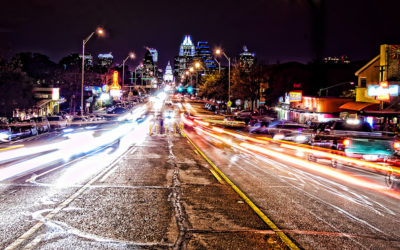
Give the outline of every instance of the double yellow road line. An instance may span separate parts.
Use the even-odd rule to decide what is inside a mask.
[[[182,134],[194,147],[201,156],[212,166],[215,171],[211,171],[218,181],[221,182],[221,178],[232,187],[235,192],[247,203],[250,207],[275,233],[290,249],[296,250],[300,249],[283,231],[276,226],[274,222],[270,219],[250,200],[231,180],[211,161],[193,142],[182,130]]]

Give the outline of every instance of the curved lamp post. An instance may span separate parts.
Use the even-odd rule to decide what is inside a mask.
[[[128,56],[124,59],[122,65],[123,65],[122,80],[122,95],[123,97],[124,87],[124,81],[125,69],[124,71],[126,61],[130,58],[130,59],[134,59],[135,58],[135,54],[132,52],[130,52]],[[135,72],[135,76],[136,78],[136,74]]]
[[[97,31],[93,31],[87,38],[83,40],[82,45],[82,72],[81,91],[81,116],[83,116],[84,108],[83,103],[84,105],[84,74],[85,56],[85,47],[86,43],[90,40],[93,35],[96,34],[100,36],[104,36],[105,32],[103,28],[100,27],[95,30]]]

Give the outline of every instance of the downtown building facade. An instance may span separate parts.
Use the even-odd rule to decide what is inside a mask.
[[[190,35],[186,35],[183,41],[180,46],[179,53],[174,59],[174,73],[175,79],[182,79],[185,75],[185,73],[189,68],[192,62],[195,55],[195,47],[192,41],[192,39]]]
[[[200,62],[202,69],[194,69],[200,71],[204,70],[208,72],[211,72],[217,69],[216,64],[212,51],[207,41],[197,41],[196,47],[190,35],[186,35],[183,40],[180,46],[179,53],[174,59],[174,76],[176,80],[182,81],[185,77],[185,72],[189,70],[189,68],[193,66],[195,62]]]

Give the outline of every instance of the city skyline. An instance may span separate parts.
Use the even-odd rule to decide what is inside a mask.
[[[184,35],[189,33],[195,41],[208,41],[211,46],[222,47],[231,55],[238,55],[245,44],[252,51],[256,52],[260,61],[272,63],[289,61],[310,62],[316,55],[325,56],[337,56],[348,55],[351,60],[367,59],[375,56],[378,46],[383,43],[398,43],[400,36],[393,31],[399,24],[394,11],[399,4],[395,1],[353,1],[349,3],[342,1],[252,1],[244,5],[230,4],[226,1],[212,2],[205,2],[200,6],[190,2],[183,5],[177,2],[131,3],[110,3],[106,1],[87,1],[83,4],[76,1],[60,1],[56,3],[36,0],[27,2],[22,8],[15,3],[8,2],[3,6],[0,17],[0,53],[6,56],[10,56],[18,52],[29,51],[47,54],[53,61],[59,61],[63,55],[79,52],[82,41],[99,25],[104,27],[108,34],[105,38],[91,40],[87,47],[87,52],[95,54],[113,51],[116,63],[122,60],[128,52],[133,50],[138,53],[138,58],[142,58],[145,52],[144,47],[156,48],[159,52],[160,66],[164,67],[175,56]],[[383,29],[379,20],[385,20],[385,28]],[[129,65],[137,65],[132,60]],[[380,4],[388,8],[379,8]]]

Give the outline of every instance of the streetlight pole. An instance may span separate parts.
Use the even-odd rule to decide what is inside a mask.
[[[218,49],[214,52],[218,55],[220,55],[222,53],[228,61],[228,99],[230,103],[230,98],[231,96],[230,91],[231,93],[230,88],[230,73],[231,59],[227,56],[225,52],[220,49]]]
[[[323,90],[326,90],[326,97],[328,94],[328,90],[332,88],[347,84],[355,85],[354,84],[354,82],[340,82],[340,83],[324,88],[319,89],[319,96],[321,96]]]
[[[83,116],[84,108],[84,76],[85,58],[85,47],[86,43],[90,40],[92,36],[96,33],[101,36],[102,35],[104,34],[104,30],[101,28],[97,28],[96,31],[92,32],[87,38],[83,40],[82,45],[82,67],[81,92],[81,116]]]
[[[123,72],[122,76],[123,74],[122,79],[122,96],[123,98],[124,88],[124,81],[125,69],[124,71],[126,61],[130,58],[133,59],[135,58],[135,54],[131,52],[123,61],[123,70],[122,74]],[[135,76],[136,78],[136,73]]]
[[[214,57],[214,61],[217,62],[219,69],[219,74],[221,71],[221,65],[219,61]]]

